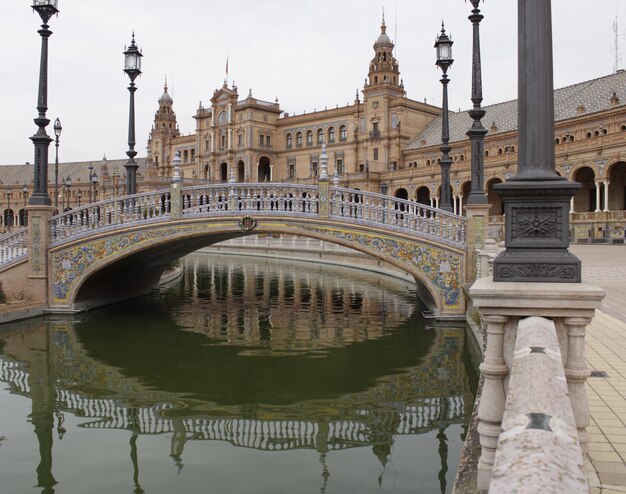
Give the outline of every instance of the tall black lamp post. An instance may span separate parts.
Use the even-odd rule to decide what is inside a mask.
[[[59,141],[62,130],[61,122],[58,117],[54,122],[55,144],[55,176],[54,199],[54,204],[55,208],[58,207],[58,172],[59,168],[58,161],[58,157]]]
[[[135,37],[133,32],[131,44],[123,53],[125,57],[125,66],[124,71],[129,77],[131,82],[128,88],[130,95],[129,120],[129,126],[128,141],[129,149],[126,153],[129,159],[125,165],[127,172],[127,183],[126,187],[128,195],[136,194],[136,171],[138,167],[134,159],[137,153],[134,149],[135,143],[135,121],[134,94],[136,90],[134,81],[141,73],[141,61],[142,55],[135,43]]]
[[[34,191],[29,200],[29,204],[51,206],[51,201],[47,190],[48,170],[48,151],[49,145],[52,140],[47,134],[45,129],[50,121],[46,118],[47,104],[47,83],[48,61],[48,39],[52,34],[47,23],[52,16],[58,13],[58,0],[33,0],[32,8],[40,15],[43,24],[38,32],[42,38],[40,64],[38,98],[37,108],[38,116],[34,121],[38,127],[36,134],[30,138],[34,144],[35,151],[34,164]]]
[[[489,131],[482,126],[481,120],[484,116],[486,112],[481,106],[483,97],[482,92],[482,78],[480,44],[479,24],[483,18],[478,7],[481,0],[470,0],[474,8],[469,18],[473,25],[473,49],[472,72],[472,96],[473,108],[468,112],[473,121],[472,126],[467,133],[471,143],[471,189],[467,204],[471,205],[478,204],[488,204],[488,198],[484,190],[484,137]]]
[[[6,188],[7,204],[7,209],[6,222],[7,232],[9,232],[11,228],[12,224],[12,217],[13,217],[12,213],[10,200],[11,196],[11,191],[9,187]]]
[[[65,207],[65,192],[63,195],[63,210],[65,211],[66,207],[67,207],[68,210],[70,207],[70,190],[72,183],[69,173],[67,177],[64,181],[64,187],[67,191],[67,197],[68,195],[67,204]]]
[[[450,168],[452,161],[449,155],[451,148],[449,145],[448,100],[448,94],[447,87],[449,82],[447,71],[453,62],[452,53],[452,46],[453,42],[446,33],[443,22],[441,32],[436,41],[435,45],[437,58],[436,65],[441,69],[443,74],[441,80],[443,88],[442,131],[442,145],[440,149],[443,153],[440,164],[441,168],[441,192],[439,208],[448,212],[452,212],[450,192]]]
[[[98,178],[97,174],[94,170],[93,164],[91,162],[88,168],[89,168],[89,198],[90,202],[96,202],[96,193],[95,195],[96,187],[98,182]]]
[[[21,222],[21,226],[27,226],[27,218],[26,205],[26,201],[28,193],[28,187],[25,183],[22,188],[23,196],[23,206]]]
[[[518,0],[518,93],[518,138],[519,142],[517,174],[493,187],[503,200],[505,212],[505,251],[494,260],[494,281],[519,282],[558,282],[579,283],[581,279],[581,261],[569,251],[569,211],[570,199],[580,187],[580,183],[570,182],[555,172],[553,70],[551,0]]]

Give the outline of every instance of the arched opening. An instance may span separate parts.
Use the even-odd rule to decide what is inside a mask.
[[[12,209],[5,209],[3,215],[3,223],[5,227],[10,228],[14,226],[15,226],[15,220],[14,213]]]
[[[323,129],[318,129],[317,132],[317,144],[320,145],[323,143],[324,136],[324,132]]]
[[[429,188],[425,186],[420,186],[422,187],[419,187],[416,193],[416,201],[421,204],[429,206],[431,206],[431,203],[430,192]]]
[[[263,156],[259,159],[258,170],[258,182],[263,182],[267,181],[267,182],[271,181],[271,172],[270,161],[268,157]]]
[[[310,130],[308,130],[306,134],[306,145],[308,146],[312,146],[313,144],[313,132]]]
[[[595,211],[597,203],[596,198],[595,175],[594,170],[586,166],[578,169],[574,174],[573,181],[581,183],[581,188],[576,193],[574,197],[574,212],[591,212]]]
[[[612,165],[609,171],[609,177],[610,181],[609,188],[609,210],[613,211],[616,210],[626,210],[626,162],[620,162]]]
[[[211,180],[210,179],[210,168],[208,163],[207,162],[204,166],[203,173],[203,178],[207,181]]]
[[[183,155],[183,162],[188,162],[188,151],[186,150],[184,150]]]
[[[498,178],[493,178],[487,182],[487,189],[488,203],[491,205],[489,213],[492,216],[504,215],[503,205],[502,201],[500,197],[493,188],[494,184],[502,183],[502,180]]]
[[[220,164],[220,180],[224,182],[228,180],[228,166],[226,162],[224,162]]]
[[[237,163],[237,178],[238,182],[242,183],[245,182],[245,165],[243,161],[239,160]]]
[[[28,226],[28,217],[27,213],[25,209],[20,209],[19,214],[19,222],[20,226]]]

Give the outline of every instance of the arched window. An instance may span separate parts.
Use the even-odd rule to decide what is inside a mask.
[[[218,115],[218,124],[222,124],[226,123],[226,113],[225,111],[221,111]]]
[[[485,157],[489,157],[489,151],[487,150],[485,150]]]
[[[340,140],[341,142],[345,142],[347,139],[347,129],[345,125],[342,125],[340,128]]]
[[[573,142],[575,139],[574,135],[569,135],[568,137],[568,141],[571,142]]]
[[[586,138],[590,138],[592,137],[592,133],[591,132],[587,132],[586,134]]]
[[[306,134],[306,145],[308,146],[312,146],[313,144],[313,132],[310,130],[308,130]]]
[[[226,146],[226,136],[227,135],[223,134],[221,136],[221,141],[220,146],[221,148],[225,148]]]
[[[293,140],[292,135],[290,132],[286,137],[286,145],[287,149],[291,149],[292,147]]]
[[[328,142],[330,143],[334,143],[335,141],[335,131],[334,127],[330,127],[328,133],[329,138]]]
[[[317,144],[320,145],[323,143],[324,136],[324,132],[323,129],[318,129],[317,134]]]
[[[498,148],[498,155],[502,155],[503,151],[503,150],[502,148]]]
[[[296,136],[296,146],[298,147],[302,147],[302,133],[300,132],[298,132]]]
[[[188,152],[189,151],[185,150],[183,152],[183,162],[188,162]]]
[[[194,161],[195,159],[195,149],[192,149],[191,152],[191,160]]]

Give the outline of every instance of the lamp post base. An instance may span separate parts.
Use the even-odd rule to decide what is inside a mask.
[[[580,261],[568,251],[569,241],[569,208],[571,198],[579,188],[580,184],[563,180],[550,180],[548,181],[510,181],[493,186],[503,200],[505,215],[507,219],[505,229],[505,251],[494,260],[494,281],[581,283],[581,270]]]

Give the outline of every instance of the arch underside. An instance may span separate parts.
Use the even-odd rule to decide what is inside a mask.
[[[256,227],[248,231],[241,230],[239,217],[226,218],[196,219],[126,228],[55,248],[51,251],[50,278],[51,307],[62,309],[89,308],[149,293],[158,283],[162,273],[176,260],[203,247],[236,237],[260,234],[286,234],[313,238],[342,245],[370,255],[411,274],[416,280],[417,290],[426,306],[437,315],[459,315],[463,313],[465,303],[462,289],[465,255],[463,251],[406,235],[325,220],[261,217],[256,218]]]

